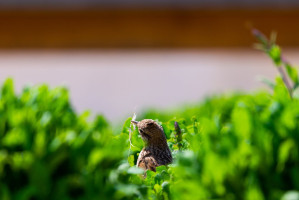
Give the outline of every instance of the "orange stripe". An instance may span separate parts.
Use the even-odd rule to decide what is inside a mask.
[[[255,40],[250,33],[250,27],[257,27],[267,34],[272,30],[278,31],[278,41],[281,45],[290,46],[299,46],[299,10],[198,10],[179,10],[163,9],[159,10],[141,9],[115,9],[113,10],[90,10],[46,11],[0,11],[0,48],[141,48],[187,48],[210,47],[250,47]]]

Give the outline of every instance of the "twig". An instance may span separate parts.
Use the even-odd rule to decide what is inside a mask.
[[[130,145],[128,155],[128,159],[131,154],[131,148],[134,147],[135,147],[132,143],[132,136],[133,132],[135,129],[135,125],[131,123],[129,129],[129,141]],[[136,118],[136,114],[134,112],[132,119],[133,120],[137,119]]]
[[[175,120],[174,127],[175,125],[175,130],[177,138],[177,141],[178,145],[180,151],[182,147],[182,135],[181,130],[177,122]]]
[[[293,91],[292,87],[289,82],[286,74],[282,67],[283,66],[279,66],[277,67],[280,74],[284,83],[287,88],[291,98],[292,98],[292,93]]]
[[[253,28],[252,33],[261,43],[261,45],[257,45],[258,48],[264,51],[273,59],[270,53],[271,49],[275,44],[276,37],[276,33],[273,33],[271,36],[270,42],[267,38],[267,37],[258,30]],[[291,98],[292,98],[293,88],[288,79],[284,69],[286,69],[287,62],[281,54],[280,52],[279,59],[282,62],[278,64],[276,63],[278,70],[283,81],[288,91]]]

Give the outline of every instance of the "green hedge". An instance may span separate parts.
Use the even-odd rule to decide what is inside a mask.
[[[183,145],[187,151],[178,152],[176,162],[169,170],[171,178],[171,198],[176,199],[191,199],[196,196],[200,199],[246,199],[250,200],[259,199],[280,199],[287,191],[299,191],[299,159],[298,155],[299,129],[299,100],[290,98],[286,90],[281,91],[277,88],[275,96],[265,93],[260,93],[253,95],[240,95],[214,98],[193,109],[189,108],[187,113],[194,113],[195,117],[174,119],[179,122],[183,135]],[[174,120],[169,120],[162,124],[167,131],[168,141],[173,150],[178,150],[175,133]],[[159,118],[157,114],[147,113],[146,117],[154,116]],[[295,192],[296,198],[292,197],[290,199],[298,199],[299,195]],[[161,118],[167,119],[167,115],[162,114]]]
[[[98,116],[92,121],[88,119],[88,113],[77,115],[70,104],[67,90],[63,88],[58,88],[51,90],[45,85],[34,88],[26,88],[19,96],[14,93],[12,80],[8,79],[4,84],[1,91],[0,104],[0,199],[79,199],[98,199],[105,196],[108,200],[111,194],[117,193],[117,189],[113,182],[109,181],[109,175],[112,170],[117,168],[124,156],[125,151],[127,147],[121,140],[112,135],[110,126],[102,116]]]
[[[269,92],[262,92],[251,94],[242,94],[222,95],[211,97],[198,104],[169,111],[159,111],[149,110],[139,115],[137,119],[149,118],[157,120],[163,127],[170,147],[175,159],[172,165],[158,167],[156,172],[142,170],[134,166],[143,143],[137,131],[132,129],[129,117],[121,131],[115,133],[102,115],[90,120],[88,113],[78,115],[70,104],[67,90],[63,88],[49,89],[46,85],[30,88],[26,88],[19,94],[14,93],[13,82],[9,79],[4,83],[0,92],[0,200],[20,199],[22,200],[49,199],[185,199],[266,200],[271,199],[294,200],[299,199],[299,121],[298,74],[295,68],[283,59],[279,48],[265,39],[262,35],[257,35],[261,38],[263,50],[272,58],[280,73],[275,83],[265,81],[273,90]],[[131,146],[129,142],[130,130],[132,130]],[[282,67],[286,72],[281,72]]]

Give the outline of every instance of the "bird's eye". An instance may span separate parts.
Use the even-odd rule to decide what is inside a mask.
[[[152,137],[146,133],[144,133],[146,132],[140,129],[139,131],[142,137],[145,138],[149,139]]]

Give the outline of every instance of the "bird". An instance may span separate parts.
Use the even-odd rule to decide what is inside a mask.
[[[172,163],[173,158],[170,150],[168,146],[165,134],[162,127],[158,123],[151,119],[143,119],[140,122],[134,120],[130,121],[137,126],[139,133],[145,144],[145,146],[139,154],[137,161],[137,167],[143,168],[145,170],[150,170],[156,172],[156,167],[163,165],[166,165]]]

